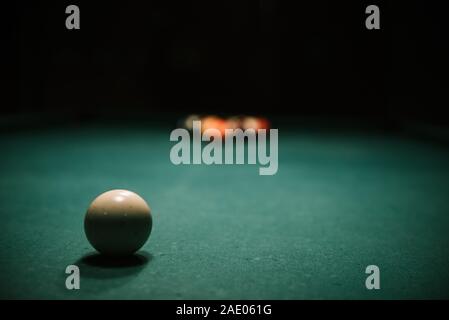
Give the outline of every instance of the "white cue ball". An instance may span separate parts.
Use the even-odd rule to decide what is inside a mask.
[[[112,190],[99,195],[90,205],[86,213],[84,223],[85,232],[88,240],[95,249],[101,253],[107,255],[128,255],[132,254],[142,247],[149,237],[152,229],[152,220],[151,211],[145,200],[135,193],[127,190]]]

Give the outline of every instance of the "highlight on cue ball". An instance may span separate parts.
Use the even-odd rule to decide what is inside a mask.
[[[131,255],[142,247],[148,239],[152,229],[152,220],[151,209],[142,197],[132,191],[116,189],[105,192],[98,196],[90,205],[85,215],[84,226],[86,236],[91,245],[98,251],[103,254],[116,256],[125,255]]]

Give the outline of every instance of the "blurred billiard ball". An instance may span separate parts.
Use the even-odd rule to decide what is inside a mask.
[[[267,118],[261,117],[247,116],[243,118],[242,125],[243,130],[252,129],[254,129],[257,134],[258,130],[264,129],[266,130],[270,129],[270,124]]]
[[[193,122],[196,121],[201,121],[201,117],[200,116],[195,114],[190,114],[192,115],[189,115],[180,121],[179,127],[187,129],[188,131],[192,131],[193,129]]]

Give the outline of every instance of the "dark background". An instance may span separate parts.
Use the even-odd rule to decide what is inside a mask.
[[[5,67],[13,66],[14,100],[2,107],[2,116],[32,113],[58,114],[88,118],[125,114],[150,116],[165,114],[198,113],[240,114],[245,113],[291,116],[367,117],[385,124],[406,119],[422,120],[440,124],[449,124],[445,109],[449,104],[447,93],[448,34],[445,29],[447,8],[443,1],[290,1],[259,0],[243,1],[161,1],[75,1],[70,2],[18,1],[11,10],[4,12],[12,32],[11,56],[3,61]],[[370,4],[379,5],[381,12],[381,30],[366,30],[365,25],[365,7]],[[65,7],[70,4],[79,5],[81,13],[81,30],[65,29]]]

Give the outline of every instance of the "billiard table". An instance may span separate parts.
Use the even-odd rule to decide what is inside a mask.
[[[148,121],[135,124],[105,121],[99,123],[57,124],[2,131],[0,135],[0,298],[5,299],[432,299],[449,298],[449,150],[447,142],[429,139],[395,130],[325,128],[310,126],[279,126],[279,170],[275,176],[260,176],[257,165],[173,165],[168,155],[174,143],[169,140],[172,125]],[[153,218],[153,230],[147,243],[134,256],[112,259],[97,254],[87,241],[83,227],[84,214],[91,201],[102,192],[118,188],[131,190],[141,195],[151,206]],[[67,290],[65,268],[70,265],[79,266],[81,278],[79,290]],[[377,265],[380,271],[380,289],[368,290],[365,285],[368,265]]]

